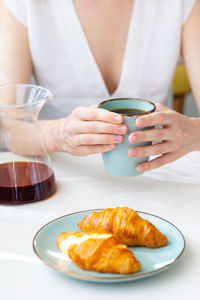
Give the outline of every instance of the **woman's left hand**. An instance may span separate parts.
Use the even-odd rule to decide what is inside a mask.
[[[200,150],[200,118],[189,118],[172,110],[161,104],[157,104],[156,112],[142,117],[138,118],[136,122],[137,127],[145,127],[158,125],[162,125],[162,128],[156,128],[132,133],[129,137],[129,142],[134,144],[135,143],[147,141],[161,141],[163,142],[147,146],[140,146],[129,149],[128,155],[131,157],[159,156],[149,161],[138,165],[136,169],[140,172],[145,172],[157,168],[174,161],[192,151]]]

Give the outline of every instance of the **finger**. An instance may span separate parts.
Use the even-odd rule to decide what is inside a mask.
[[[81,135],[76,135],[73,140],[74,140],[74,145],[72,146],[87,145],[107,145],[112,144],[119,143],[123,142],[123,136],[121,135],[100,134],[99,134],[79,134]]]
[[[174,150],[174,144],[169,142],[161,142],[163,143],[159,143],[154,145],[149,146],[151,145],[141,147],[137,147],[129,149],[128,154],[131,157],[141,157],[150,156],[161,155],[161,154],[169,152]]]
[[[172,162],[176,160],[185,154],[177,156],[176,152],[169,152],[171,153],[166,153],[160,156],[145,163],[141,164],[140,163],[137,167],[138,172],[144,172],[149,171],[155,169]]]
[[[135,132],[131,134],[130,135],[128,139],[130,143],[134,143],[146,141],[153,141],[168,140],[171,135],[171,130],[168,128],[164,129],[165,128],[161,129],[157,129],[147,130]]]
[[[85,121],[99,121],[111,123],[115,124],[119,124],[123,123],[123,116],[119,114],[112,112],[106,110],[101,108],[97,108],[89,107],[90,108],[82,107],[77,107],[73,112],[74,115],[78,118]]]
[[[89,108],[93,108],[97,109],[98,107],[98,105],[96,104],[92,104],[94,105],[89,106]]]
[[[172,111],[160,111],[162,112],[157,112],[144,116],[141,117],[137,119],[136,124],[137,127],[145,127],[159,125],[167,125],[171,124],[175,121],[176,117],[177,116],[174,116],[177,114]]]
[[[78,147],[73,151],[72,152],[73,155],[80,156],[85,156],[95,154],[107,152],[112,150],[117,146],[114,144],[110,144],[112,145],[96,145],[82,146]]]
[[[85,122],[81,122],[78,124],[77,124],[75,132],[80,133],[99,133],[118,134],[125,134],[129,131],[128,130],[127,126],[123,124],[117,125],[112,123],[108,123],[96,121],[90,121],[92,122],[87,121]]]

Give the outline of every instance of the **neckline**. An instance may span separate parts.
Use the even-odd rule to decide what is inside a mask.
[[[81,39],[81,43],[86,45],[87,54],[87,58],[93,66],[94,73],[94,77],[96,75],[98,79],[100,85],[104,91],[105,96],[109,98],[115,97],[115,96],[119,91],[124,80],[126,64],[127,64],[128,55],[130,43],[130,39],[133,33],[133,25],[136,13],[137,4],[137,0],[134,0],[129,25],[126,41],[121,68],[119,81],[117,86],[113,93],[110,93],[107,86],[100,69],[97,63],[89,43],[86,35],[84,31],[77,12],[73,0],[70,1],[74,17],[75,17],[75,21],[79,31]]]
[[[73,5],[72,1],[60,0],[59,5],[54,1],[52,0],[52,5],[55,12],[56,24],[62,47],[65,54],[68,58],[69,67],[71,67],[73,72],[72,73],[77,83],[76,95],[82,99],[90,99],[90,103],[94,104],[98,101],[114,98],[130,97],[143,98],[145,86],[143,78],[145,74],[145,67],[148,62],[148,55],[155,22],[158,1],[154,0],[150,1],[146,0],[141,1],[135,0],[132,15],[130,22],[129,29],[122,67],[120,80],[117,89],[110,95],[94,58],[91,52],[83,31],[81,27],[75,11]],[[145,19],[145,23],[141,21]],[[72,96],[74,93],[73,89]]]

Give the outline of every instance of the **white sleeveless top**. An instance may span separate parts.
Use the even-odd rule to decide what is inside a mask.
[[[126,47],[120,81],[116,90],[111,96],[109,93],[80,23],[72,0],[4,0],[10,10],[17,19],[27,27],[28,31],[30,47],[34,69],[34,75],[37,83],[51,90],[55,96],[55,100],[49,101],[42,111],[41,118],[51,119],[66,116],[77,106],[87,106],[98,103],[104,99],[122,97],[134,97],[148,99],[154,102],[166,103],[175,68],[180,52],[180,42],[182,25],[188,17],[196,0],[135,0]]]

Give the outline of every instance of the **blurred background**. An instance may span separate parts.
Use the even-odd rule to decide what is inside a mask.
[[[195,100],[191,91],[191,89],[186,70],[183,63],[181,57],[175,71],[172,89],[172,96],[171,94],[172,100],[172,107],[177,111],[186,115],[190,117],[198,117],[199,115],[198,109]]]

